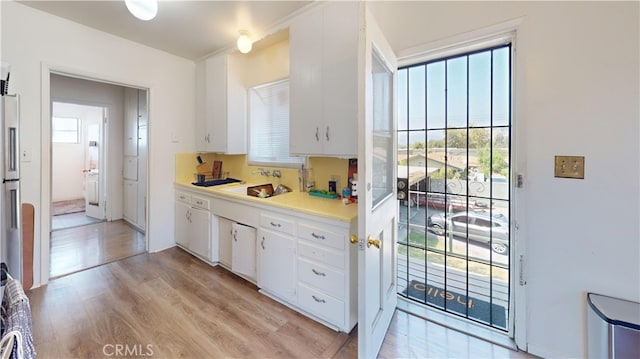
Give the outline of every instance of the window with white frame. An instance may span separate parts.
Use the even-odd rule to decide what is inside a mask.
[[[80,137],[79,122],[80,122],[78,118],[59,117],[53,117],[52,122],[52,143],[64,143],[75,144],[79,143]]]
[[[250,164],[257,165],[284,166],[296,167],[303,163],[304,157],[289,156],[289,81],[286,79],[254,87],[249,89],[249,119],[248,123],[249,131],[249,151],[248,160]]]

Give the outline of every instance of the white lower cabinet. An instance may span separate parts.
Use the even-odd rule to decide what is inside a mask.
[[[257,276],[256,269],[256,229],[239,223],[232,223],[232,271],[245,277],[255,282]]]
[[[216,216],[218,221],[218,233],[219,259],[219,263],[230,269],[232,268],[232,251],[233,229],[233,224],[234,222],[226,218]]]
[[[209,200],[183,192],[177,192],[175,206],[175,239],[176,243],[193,253],[207,260],[211,260],[211,215],[209,211]]]
[[[183,191],[177,190],[175,205],[175,239],[177,244],[211,264],[219,264],[257,285],[263,293],[330,327],[349,334],[357,322],[357,246],[349,243],[349,235],[356,232],[356,220],[348,223],[282,209],[274,210],[265,206],[256,206],[237,201],[231,201],[215,196],[201,196],[195,191]]]
[[[301,221],[297,225],[298,254],[297,259],[298,293],[298,305],[304,310],[316,317],[345,332],[349,332],[357,321],[357,298],[356,247],[348,243],[350,231],[355,230],[355,222],[349,226],[340,225],[340,223],[330,224]]]
[[[208,260],[211,260],[210,222],[211,215],[208,210],[204,210],[191,207],[189,216],[190,226],[190,234],[188,248],[196,254]]]
[[[270,294],[289,302],[295,302],[296,298],[295,254],[295,238],[269,230],[258,229],[258,286]]]
[[[137,181],[128,180],[124,180],[124,195],[123,214],[124,218],[131,222],[136,223],[137,219],[137,205],[138,189],[138,185]]]
[[[190,206],[191,205],[176,201],[175,206],[175,242],[182,247],[188,249],[189,231],[190,224],[188,219]]]

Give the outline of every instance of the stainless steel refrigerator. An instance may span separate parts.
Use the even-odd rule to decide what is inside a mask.
[[[14,278],[22,280],[21,208],[20,193],[19,148],[19,134],[18,95],[2,95],[0,103],[0,147],[2,151],[2,158],[0,162],[0,167],[2,179],[2,189],[0,193],[1,237],[1,260],[6,263],[10,274]]]

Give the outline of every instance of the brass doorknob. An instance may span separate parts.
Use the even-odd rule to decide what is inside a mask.
[[[377,239],[374,239],[370,236],[368,236],[367,241],[367,248],[371,247],[371,245],[372,245],[379,249],[381,246],[381,241]]]
[[[350,242],[353,244],[355,244],[359,242],[359,240],[357,236],[358,235],[351,235],[350,238]]]

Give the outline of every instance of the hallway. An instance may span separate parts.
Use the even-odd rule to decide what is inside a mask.
[[[50,260],[50,278],[54,278],[111,262],[145,252],[146,239],[144,234],[138,231],[124,221],[120,220],[111,222],[103,222],[66,229],[51,231]]]

